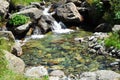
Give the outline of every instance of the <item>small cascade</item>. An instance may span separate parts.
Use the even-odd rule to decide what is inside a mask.
[[[44,8],[43,14],[46,15],[50,15],[50,13],[48,13],[49,9],[50,9],[51,5],[46,8]]]
[[[67,27],[63,24],[65,23],[59,22],[58,24],[57,20],[56,22],[54,18],[51,22],[51,28],[52,32],[56,34],[69,33],[75,31],[73,30],[65,28]],[[44,15],[49,16],[53,18],[51,15],[51,13],[48,13],[49,10],[51,6],[48,6],[48,8],[45,8],[43,12]]]
[[[53,21],[52,28],[52,32],[56,33],[56,34],[69,33],[74,31],[75,30],[67,29],[66,26],[61,22],[57,23],[56,21]]]

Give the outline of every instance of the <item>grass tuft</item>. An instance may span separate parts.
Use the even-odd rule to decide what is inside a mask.
[[[111,33],[109,38],[105,39],[105,43],[106,47],[111,47],[112,46],[117,48],[120,49],[120,34],[119,33],[120,31],[115,32]]]

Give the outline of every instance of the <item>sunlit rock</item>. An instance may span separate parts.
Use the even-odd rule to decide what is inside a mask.
[[[7,59],[8,63],[8,65],[9,69],[13,70],[15,72],[20,73],[24,73],[25,65],[25,64],[22,59],[19,58],[12,54],[7,51],[4,51],[6,59]]]

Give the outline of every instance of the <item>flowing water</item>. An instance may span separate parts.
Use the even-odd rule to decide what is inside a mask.
[[[100,55],[94,54],[90,54],[88,51],[88,44],[89,43],[85,42],[80,43],[79,41],[75,41],[76,38],[86,37],[91,35],[92,33],[81,30],[77,31],[74,31],[70,29],[67,29],[65,25],[61,22],[57,23],[54,19],[51,24],[52,24],[51,28],[52,32],[49,32],[49,33],[45,35],[37,34],[33,36],[34,35],[32,35],[23,47],[23,51],[24,53],[21,57],[24,61],[26,64],[26,66],[34,66],[41,65],[45,66],[48,70],[60,69],[64,71],[67,75],[72,73],[73,74],[78,74],[87,71],[91,71],[107,69],[109,70],[110,69],[115,71],[119,73],[118,68],[109,66],[109,64],[115,61],[115,58],[114,58],[107,56]],[[44,15],[48,16],[52,17],[51,16],[48,12],[49,9],[47,8],[46,7],[43,13],[44,13]],[[38,37],[43,39],[39,39],[35,40],[38,36],[40,36]],[[70,33],[68,34],[62,34],[64,33]],[[38,33],[37,30],[36,33]]]
[[[81,43],[77,41],[73,40],[76,38],[79,38],[91,35],[91,33],[80,30],[81,31],[77,31],[70,34],[58,34],[48,33],[45,38],[40,39],[36,40],[29,40],[23,47],[24,54],[20,57],[25,61],[27,67],[28,66],[36,66],[41,65],[45,66],[48,70],[60,69],[64,71],[67,75],[71,73],[74,74],[78,74],[87,71],[91,71],[107,69],[109,70],[109,69],[113,70],[117,72],[119,72],[117,68],[113,67],[110,67],[109,64],[115,61],[115,59],[111,57],[107,56],[105,56],[94,54],[90,54],[87,50],[88,46],[87,43]]]

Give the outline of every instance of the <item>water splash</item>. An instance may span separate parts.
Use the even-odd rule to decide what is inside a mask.
[[[44,15],[48,16],[53,18],[51,22],[51,28],[52,32],[56,34],[69,33],[73,32],[75,30],[67,29],[66,26],[65,27],[64,23],[60,22],[58,23],[51,15],[51,13],[48,13],[49,10],[51,6],[48,6],[48,8],[45,8],[43,12]]]
[[[74,30],[68,29],[66,27],[62,22],[57,23],[56,21],[53,21],[52,32],[54,32],[56,34],[69,33],[74,32]]]
[[[46,8],[44,8],[43,14],[46,15],[50,15],[50,13],[48,13],[48,12],[51,7],[51,5]]]

